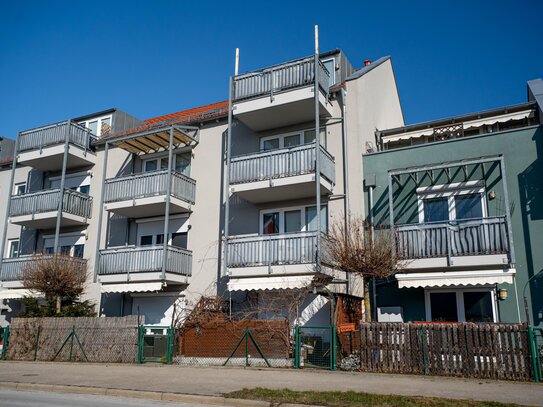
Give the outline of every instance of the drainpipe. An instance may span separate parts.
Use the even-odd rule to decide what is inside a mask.
[[[373,204],[373,191],[375,187],[371,185],[368,190],[369,194],[369,217],[370,225],[371,241],[372,247],[374,244],[374,227]],[[375,277],[372,277],[373,305],[372,309],[373,311],[372,320],[375,321],[377,320],[377,301],[376,284]]]
[[[349,194],[348,160],[348,147],[347,126],[346,117],[347,115],[346,98],[347,91],[342,88],[339,94],[341,106],[342,132],[342,150],[343,166],[342,171],[343,175],[344,207],[344,223],[345,237],[347,238],[349,226],[350,211]],[[347,274],[346,278],[347,282],[346,290],[349,295],[351,288],[350,285],[350,275]]]
[[[57,214],[54,243],[54,253],[57,254],[59,253],[59,239],[64,197],[65,180],[69,146],[69,139],[71,128],[71,120],[67,120],[66,125],[64,149],[63,163],[61,175],[60,191]]]
[[[0,250],[0,272],[1,274],[2,264],[5,252],[5,245],[7,237],[7,232],[9,220],[12,196],[16,166],[18,151],[20,140],[20,133],[19,133],[16,140],[13,155],[12,168],[10,176],[10,180],[8,194],[8,199],[6,209],[6,213],[4,222],[3,231]]]

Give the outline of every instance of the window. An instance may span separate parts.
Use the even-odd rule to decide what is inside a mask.
[[[288,233],[307,231],[315,231],[317,227],[316,210],[316,206],[306,206],[308,207],[287,208],[261,212],[261,234],[265,235],[269,234]],[[327,205],[321,206],[321,228],[324,233],[328,230],[327,218],[328,216]]]
[[[78,173],[67,174],[65,178],[65,188],[80,192],[85,194],[89,194],[90,190],[90,186],[91,176],[86,172],[80,172]],[[51,188],[60,188],[61,181],[61,177],[56,176],[49,178]]]
[[[26,182],[22,183],[19,183],[15,185],[15,190],[14,194],[17,195],[22,195],[26,193]]]
[[[428,321],[439,322],[472,322],[476,323],[489,322],[495,322],[497,313],[496,295],[494,289],[490,288],[457,288],[459,289],[426,290],[426,312]]]
[[[172,236],[172,246],[178,247],[182,248],[187,249],[188,245],[188,233],[186,232],[181,232],[177,233],[173,233]]]
[[[315,140],[315,130],[313,129],[303,131],[266,137],[261,138],[261,150],[266,151],[283,148],[290,148],[305,144],[313,143]],[[326,130],[323,126],[320,130],[320,142],[326,149]]]
[[[10,240],[8,244],[8,257],[11,258],[15,258],[19,257],[19,241],[18,239],[16,240]]]
[[[178,153],[173,156],[173,168],[177,171],[187,176],[190,176],[191,156],[190,151],[185,153]],[[165,157],[153,158],[143,161],[143,172],[149,172],[154,171],[159,169],[162,170],[168,169],[168,156]]]
[[[153,235],[146,235],[140,237],[140,244],[141,246],[145,246],[152,245],[153,243]]]
[[[111,133],[112,129],[112,115],[108,116],[96,118],[80,122],[78,124],[89,129],[94,136],[100,137]]]
[[[77,233],[72,233],[68,234],[64,234],[59,236],[58,244],[60,253],[69,256],[82,258],[84,254],[84,247],[85,239],[84,235]],[[54,236],[50,235],[44,237],[44,245],[43,249],[44,253],[49,254],[54,254]]]
[[[333,86],[335,83],[335,59],[333,58],[321,61],[328,71],[330,75],[329,83],[329,87]]]
[[[418,188],[417,190],[419,203],[419,222],[440,222],[457,220],[476,219],[484,218],[486,214],[485,188],[481,181],[473,181],[469,182]]]

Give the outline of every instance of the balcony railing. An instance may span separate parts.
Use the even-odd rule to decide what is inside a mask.
[[[148,172],[109,179],[105,181],[105,203],[130,200],[167,194],[168,183],[171,182],[171,195],[190,204],[195,204],[196,181],[176,171],[169,172],[168,170],[157,170],[159,171]]]
[[[23,271],[26,266],[34,260],[34,256],[30,255],[28,256],[21,256],[17,258],[7,258],[3,259],[2,263],[2,267],[0,271],[0,281],[8,282],[9,281],[17,281],[22,280]],[[68,260],[80,264],[86,264],[88,260],[84,259],[75,257]],[[48,255],[40,255],[40,259],[52,258],[52,256]]]
[[[230,184],[237,184],[306,174],[315,172],[315,144],[311,144],[285,149],[273,150],[257,153],[249,154],[232,158],[230,166]],[[329,154],[324,147],[320,146],[320,157],[321,175],[333,183],[335,182],[335,166],[334,157]]]
[[[399,249],[407,259],[417,259],[439,257],[482,255],[505,254],[509,253],[509,239],[507,225],[505,217],[490,217],[486,218],[417,224],[397,225],[396,231]]]
[[[240,101],[269,95],[271,98],[276,93],[296,88],[304,87],[314,83],[314,57],[309,57],[302,60],[291,62],[236,76],[233,84],[234,88],[233,97],[233,101]],[[320,60],[317,73],[317,77],[320,88],[326,96],[329,89],[329,80],[330,74]]]
[[[30,150],[41,149],[46,147],[65,143],[67,137],[70,144],[77,146],[86,151],[91,149],[92,143],[96,138],[90,130],[76,123],[68,121],[58,123],[29,130],[19,133],[19,142],[18,151],[22,152]]]
[[[227,242],[228,248],[228,267],[240,267],[303,264],[309,264],[315,262],[315,256],[317,237],[317,232],[296,232],[290,233],[255,236],[236,236],[228,238]]]
[[[11,196],[10,216],[21,216],[54,211],[59,210],[59,202],[61,193],[61,189],[52,189],[32,193],[28,193],[20,195]],[[92,197],[88,195],[69,189],[65,189],[62,195],[62,211],[74,215],[90,219],[92,211]]]
[[[164,249],[163,245],[153,245],[151,246],[125,246],[101,250],[100,254],[99,275],[128,274],[154,272],[161,272],[164,261]],[[192,252],[188,250],[168,245],[165,272],[186,276],[191,276],[192,262]]]

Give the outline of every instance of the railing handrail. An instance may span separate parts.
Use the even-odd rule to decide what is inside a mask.
[[[26,192],[23,194],[12,195],[11,198],[14,199],[20,199],[26,197],[41,195],[44,195],[52,193],[58,193],[60,192],[60,188],[49,188],[41,190],[37,191],[31,192]],[[68,188],[64,188],[64,193],[67,193],[80,196],[84,198],[93,198],[88,194]]]
[[[286,232],[274,234],[266,234],[244,235],[236,235],[227,237],[227,241],[248,241],[271,240],[278,240],[282,239],[313,236],[317,235],[317,231],[300,231],[298,232]]]
[[[263,68],[258,70],[255,70],[234,76],[234,80],[240,79],[244,79],[252,76],[256,76],[260,75],[264,73],[275,71],[278,69],[285,68],[292,66],[314,61],[314,56],[309,56],[298,60],[290,61],[285,63],[281,63]]]
[[[106,248],[100,250],[100,254],[106,254],[123,252],[127,252],[142,251],[151,250],[162,251],[165,247],[161,244],[159,245],[148,245],[144,246],[136,245],[131,245],[115,246]],[[167,245],[167,250],[172,250],[172,251],[184,254],[192,254],[191,250],[186,249],[175,246]]]
[[[90,132],[91,130],[77,123],[70,120],[63,121],[48,125],[38,127],[20,132],[19,134],[19,138],[24,139],[41,132],[45,132],[52,129],[69,125],[70,127],[67,135],[69,143],[77,145],[84,148],[86,151],[91,149],[93,142],[98,138]],[[20,144],[19,151],[25,151],[39,149],[51,145],[56,145],[66,141],[66,137],[63,133],[61,137],[52,137],[52,140],[45,137],[40,138],[39,142],[32,142],[32,137],[30,140],[26,146],[22,141]],[[78,140],[76,135],[71,132],[73,128],[85,133],[83,139]]]
[[[121,182],[130,179],[136,179],[140,178],[151,177],[159,175],[168,174],[169,169],[158,169],[160,170],[146,171],[131,174],[113,177],[106,179],[105,183]],[[190,177],[185,175],[178,171],[174,169],[171,170],[171,175],[176,176],[188,182],[196,184],[196,180]]]
[[[2,261],[3,266],[0,272],[0,281],[16,281],[23,277],[21,276],[23,264],[32,261],[37,258],[42,259],[49,259],[54,257],[54,254],[36,253],[32,254],[26,255],[21,255],[15,258],[3,258]],[[82,258],[78,257],[63,257],[63,260],[68,261],[76,262],[82,264],[87,263],[87,259]]]
[[[399,224],[393,226],[399,230],[412,230],[424,228],[430,228],[443,227],[463,225],[476,225],[486,223],[497,223],[501,221],[505,221],[505,215],[503,216],[492,216],[476,218],[463,219],[459,219],[444,221],[438,221],[417,223],[403,224]]]
[[[286,154],[295,151],[299,151],[308,150],[315,147],[315,142],[313,141],[311,142],[298,145],[291,147],[287,147],[275,149],[267,150],[263,150],[256,152],[247,153],[235,156],[231,158],[231,162],[236,162],[248,159],[255,158],[259,158],[267,156]],[[331,159],[335,162],[335,159],[326,148],[322,145],[320,145],[321,151],[327,155]]]

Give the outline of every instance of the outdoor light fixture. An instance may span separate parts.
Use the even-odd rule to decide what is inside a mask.
[[[496,192],[494,191],[490,191],[489,194],[489,199],[493,200],[494,199],[496,198]]]
[[[507,289],[503,289],[503,288],[498,290],[498,296],[499,300],[503,301],[507,299],[508,295]]]

